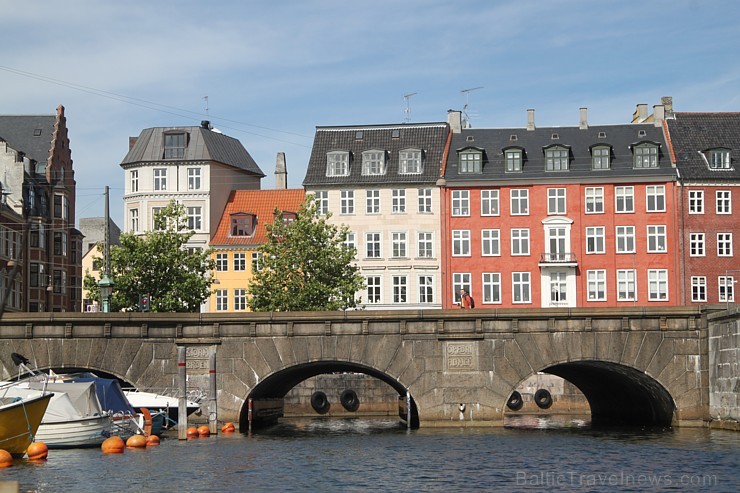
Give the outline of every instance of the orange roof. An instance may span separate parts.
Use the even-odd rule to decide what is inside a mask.
[[[267,234],[266,225],[272,223],[275,207],[281,211],[298,212],[305,198],[305,193],[303,189],[277,189],[275,190],[236,190],[232,191],[226,205],[217,230],[211,240],[211,246],[247,245],[258,245],[267,242]],[[233,237],[229,236],[230,218],[233,213],[245,213],[257,215],[257,225],[253,235],[249,237]]]

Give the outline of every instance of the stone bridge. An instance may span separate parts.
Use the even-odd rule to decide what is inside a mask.
[[[639,308],[627,309],[594,309],[572,308],[528,310],[503,309],[199,314],[120,313],[5,313],[0,321],[0,362],[3,380],[15,377],[17,370],[11,359],[11,352],[21,353],[42,369],[85,369],[113,375],[141,389],[177,388],[177,347],[186,347],[188,386],[208,389],[210,355],[216,354],[218,420],[245,422],[247,399],[283,398],[295,385],[315,375],[337,372],[363,373],[383,380],[411,403],[412,424],[420,426],[502,425],[507,401],[518,384],[538,372],[557,375],[573,383],[587,396],[594,424],[701,425],[709,416],[707,310],[691,307]]]

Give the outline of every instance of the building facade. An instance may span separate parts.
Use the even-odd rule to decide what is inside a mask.
[[[321,214],[331,213],[330,223],[347,225],[351,232],[346,242],[357,249],[356,261],[367,287],[358,296],[366,309],[442,308],[441,289],[441,266],[440,197],[437,183],[449,143],[450,132],[448,124],[432,123],[335,127],[327,126],[317,127],[311,155],[303,184],[307,193],[315,197]]]
[[[106,221],[105,217],[94,217],[92,218],[81,218],[79,224],[80,230],[84,237],[83,244],[82,269],[83,278],[88,275],[99,281],[101,277],[101,271],[104,270],[104,254],[102,250],[105,244],[105,235]],[[93,312],[102,311],[102,308],[90,298],[88,293],[83,284],[82,295],[83,300],[81,308],[83,312]],[[108,219],[108,240],[110,245],[119,245],[120,229],[114,221]]]

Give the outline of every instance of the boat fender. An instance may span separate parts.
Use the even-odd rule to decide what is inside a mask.
[[[330,408],[330,404],[326,395],[323,391],[315,391],[311,397],[311,406],[317,413],[322,414],[326,414]]]
[[[507,402],[507,407],[512,410],[517,411],[523,407],[523,399],[521,395],[518,391],[514,391],[509,398]]]
[[[540,389],[536,391],[534,396],[535,404],[542,409],[546,409],[550,407],[553,402],[552,397],[549,391],[545,389]]]
[[[353,389],[346,389],[340,396],[340,401],[343,407],[348,411],[352,412],[356,412],[360,406],[360,402],[358,397],[356,393]]]

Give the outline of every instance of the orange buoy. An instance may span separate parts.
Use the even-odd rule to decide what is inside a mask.
[[[13,458],[11,454],[5,450],[1,449],[0,450],[0,468],[4,468],[11,467],[13,464]]]
[[[156,435],[151,435],[146,438],[146,446],[156,446],[160,444],[160,438]]]
[[[193,427],[189,427],[186,432],[187,438],[197,438],[199,435],[197,428]]]
[[[126,442],[126,448],[146,448],[146,438],[142,435],[137,434],[128,438]]]
[[[198,434],[201,437],[209,437],[210,435],[210,428],[204,425],[197,428]]]
[[[233,423],[229,422],[227,422],[227,423],[223,425],[221,429],[222,433],[230,433],[235,432],[235,427]]]
[[[123,453],[125,448],[125,444],[123,440],[118,436],[112,436],[104,441],[101,445],[101,449],[104,454],[108,454]]]
[[[29,445],[26,452],[29,460],[36,461],[42,461],[47,459],[48,455],[48,448],[45,443],[41,442],[34,442]]]

